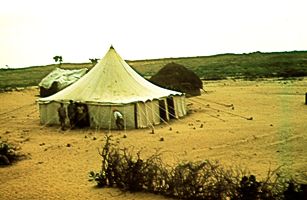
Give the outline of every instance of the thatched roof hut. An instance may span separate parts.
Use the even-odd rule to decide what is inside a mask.
[[[156,74],[150,78],[150,81],[155,84],[161,87],[167,88],[173,90],[179,91],[187,94],[187,96],[196,96],[201,94],[200,89],[203,89],[203,85],[202,82],[198,76],[192,71],[188,69],[182,65],[173,62],[168,64],[167,64]]]

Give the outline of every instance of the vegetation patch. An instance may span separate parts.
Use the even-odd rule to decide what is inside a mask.
[[[100,154],[102,158],[102,167],[100,172],[91,171],[89,174],[90,181],[95,181],[99,187],[117,187],[123,190],[134,192],[140,191],[158,194],[178,199],[208,200],[231,199],[239,200],[282,199],[304,199],[304,190],[306,193],[306,185],[296,183],[294,180],[286,181],[277,173],[278,169],[273,171],[269,171],[266,179],[261,181],[257,180],[255,176],[239,170],[230,169],[226,169],[216,161],[213,162],[208,160],[196,162],[186,162],[180,163],[173,167],[167,165],[162,162],[161,156],[158,152],[146,159],[141,158],[141,152],[137,152],[135,156],[126,148],[121,149],[112,142],[112,136],[106,136],[106,140],[104,145]]]
[[[11,164],[16,161],[21,160],[21,159],[26,157],[25,155],[21,153],[19,148],[15,146],[14,145],[7,142],[3,141],[0,140],[0,166],[10,165]]]
[[[265,78],[282,77],[286,78],[291,77],[300,77],[307,76],[307,51],[294,51],[290,52],[274,52],[270,53],[256,52],[245,54],[225,54],[209,56],[188,57],[174,58],[154,59],[130,61],[126,62],[140,74],[145,77],[150,77],[154,75],[162,68],[169,63],[173,62],[188,67],[186,68],[197,74],[198,77],[205,80],[216,80],[225,79],[229,77],[238,78],[243,78],[249,80],[255,80],[258,78]],[[77,69],[86,68],[91,69],[99,59],[88,59],[92,62],[86,63],[62,63],[58,55],[56,62],[60,62],[59,64],[55,64],[43,66],[37,66],[19,69],[0,69],[0,88],[16,87],[37,86],[42,79],[53,70],[60,65],[62,69]]]

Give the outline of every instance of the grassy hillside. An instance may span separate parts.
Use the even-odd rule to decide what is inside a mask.
[[[247,54],[226,54],[211,56],[176,58],[155,59],[147,60],[127,61],[136,71],[145,76],[151,76],[168,63],[173,62],[183,65],[192,70],[200,77],[207,80],[222,79],[229,77],[240,78],[253,79],[261,77],[294,77],[307,76],[307,51],[295,51],[291,52],[282,52],[264,53],[258,52]],[[53,65],[29,67],[30,68],[14,69],[0,69],[0,88],[13,87],[33,86],[38,85],[39,81],[59,65],[53,64]],[[89,68],[93,67],[91,63],[63,63],[61,68],[68,69],[77,69],[85,67]]]
[[[252,79],[262,77],[292,77],[307,76],[307,51],[295,51],[291,52],[263,53],[258,52],[247,54],[227,54],[211,56],[183,58],[172,58],[166,59],[134,61],[129,63],[134,67],[142,74],[149,76],[153,75],[163,66],[170,62],[174,62],[185,66],[191,69],[200,77],[204,79],[223,79],[229,77],[236,77]]]

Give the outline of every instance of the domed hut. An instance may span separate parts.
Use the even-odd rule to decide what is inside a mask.
[[[192,71],[188,69],[182,65],[172,62],[172,63],[167,64],[156,74],[150,78],[150,81],[158,86],[181,92],[186,93],[187,96],[196,96],[201,94],[200,89],[203,89],[203,85],[202,82],[198,76]]]

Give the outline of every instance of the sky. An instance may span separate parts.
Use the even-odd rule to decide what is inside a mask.
[[[0,68],[16,68],[52,64],[56,62],[52,58],[57,55],[62,56],[64,62],[76,63],[89,62],[89,58],[102,58],[112,44],[124,60],[132,60],[179,57],[205,56],[227,53],[248,53],[257,51],[266,52],[307,50],[307,28],[306,24],[307,16],[307,0],[301,0],[152,0],[0,0]]]

